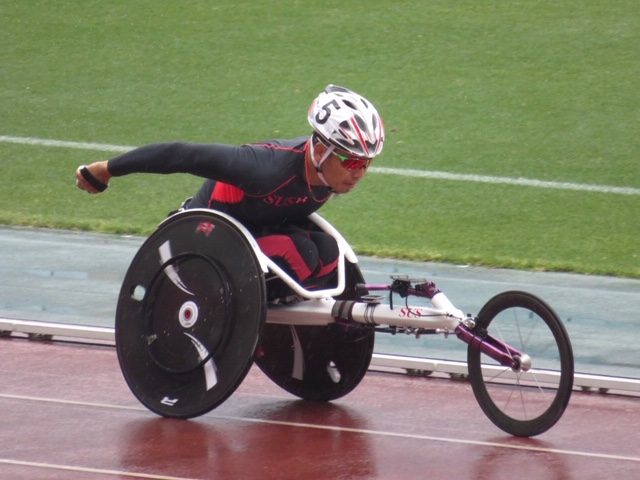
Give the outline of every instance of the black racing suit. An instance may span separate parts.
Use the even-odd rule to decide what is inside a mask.
[[[330,188],[323,186],[310,186],[306,172],[305,157],[308,136],[285,140],[271,140],[260,143],[237,146],[218,144],[162,143],[140,147],[108,161],[110,175],[119,176],[135,173],[155,173],[159,174],[186,173],[206,178],[200,190],[185,204],[185,208],[210,208],[229,214],[249,229],[263,251],[294,278],[308,288],[324,286],[337,266],[338,250],[335,240],[329,235],[304,228],[308,216],[320,208],[331,196]]]

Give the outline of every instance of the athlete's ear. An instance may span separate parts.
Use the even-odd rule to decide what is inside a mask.
[[[314,145],[314,152],[316,155],[316,159],[318,160],[323,157],[327,149],[327,146],[323,143],[319,141],[316,141]]]

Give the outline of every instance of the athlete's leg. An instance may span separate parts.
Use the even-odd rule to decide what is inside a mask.
[[[255,238],[262,251],[299,283],[308,288],[313,288],[325,284],[335,270],[338,261],[339,249],[334,238],[323,232],[312,232],[296,227],[292,227],[285,230],[281,229],[276,232]]]
[[[307,283],[313,282],[316,288],[321,288],[327,285],[329,281],[333,278],[337,267],[339,256],[339,249],[336,240],[330,235],[324,232],[313,231],[309,233],[311,241],[315,244],[318,252],[318,256],[317,265]]]

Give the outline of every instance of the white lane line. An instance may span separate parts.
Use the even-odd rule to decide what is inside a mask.
[[[121,478],[128,477],[155,480],[199,480],[194,478],[178,477],[161,475],[138,473],[123,471],[74,466],[36,462],[22,461],[0,458],[0,464],[55,470],[69,471],[87,473],[91,473],[116,476]]]
[[[534,179],[502,177],[493,176],[462,174],[436,171],[372,167],[368,170],[373,173],[402,176],[416,178],[422,178],[495,184],[501,184],[543,188],[626,195],[640,195],[640,188],[570,183],[538,180]],[[65,141],[27,137],[0,136],[0,143],[9,143],[53,147],[58,147],[121,153],[132,150],[137,147],[104,144]]]
[[[0,394],[0,398],[49,403],[53,403],[66,405],[85,406],[95,408],[100,408],[118,410],[148,411],[143,406],[128,406],[122,405],[104,404],[92,402],[88,402],[58,399],[52,398],[5,394]]]
[[[285,426],[354,433],[370,435],[433,441],[440,442],[509,449],[530,451],[588,457],[594,458],[640,462],[640,457],[633,457],[568,450],[517,445],[452,438],[400,433],[383,431],[311,424],[270,420],[228,416],[222,416],[213,414],[212,416],[216,418],[228,420]]]
[[[616,455],[560,449],[536,447],[523,445],[514,445],[492,442],[478,441],[454,438],[432,436],[375,430],[303,423],[271,420],[255,418],[220,415],[209,413],[206,418],[216,418],[222,420],[273,425],[331,431],[356,433],[366,435],[413,439],[457,444],[530,451],[613,460],[629,461],[640,463],[640,457]],[[128,407],[98,403],[71,401],[60,399],[46,398],[6,394],[0,394],[0,398],[36,401],[69,405],[76,405],[103,408],[141,410],[141,407]]]
[[[404,169],[394,169],[382,167],[370,167],[370,171],[383,174],[398,175],[413,177],[448,180],[474,182],[479,183],[502,184],[543,188],[592,192],[626,195],[640,195],[640,189],[631,187],[621,187],[601,185],[579,184],[567,182],[562,182],[546,181],[531,179],[502,177],[478,175],[460,174],[437,171],[428,171]]]
[[[132,150],[137,147],[120,146],[105,144],[91,143],[64,141],[26,137],[4,136],[0,136],[0,142],[5,143],[9,143],[40,146],[53,147],[73,148],[76,149],[100,151],[115,152],[126,152]]]

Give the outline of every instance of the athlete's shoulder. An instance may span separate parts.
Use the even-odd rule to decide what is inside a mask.
[[[297,153],[302,153],[307,142],[310,136],[304,136],[288,139],[272,139],[266,140],[259,142],[248,144],[248,146],[261,147],[277,150],[288,150]]]

